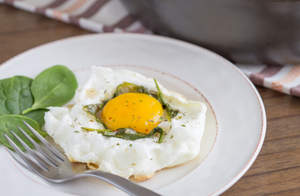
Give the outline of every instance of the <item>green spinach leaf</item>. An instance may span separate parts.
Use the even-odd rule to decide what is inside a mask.
[[[44,118],[45,112],[49,111],[46,109],[38,109],[40,110],[35,110],[25,114],[25,116],[30,118],[36,121],[40,126],[41,128],[44,124]]]
[[[30,86],[31,88],[32,79],[24,76],[16,76],[9,78],[0,80],[0,115],[7,114],[21,114],[23,110],[24,110],[31,107],[33,103],[33,98],[32,96]]]
[[[36,141],[39,142],[38,138],[36,138],[26,126],[23,122],[24,121],[25,121],[29,124],[35,129],[43,136],[47,136],[47,132],[41,131],[39,124],[35,121],[25,116],[9,114],[7,115],[1,115],[0,118],[0,143],[12,150],[13,150],[4,136],[4,134],[7,134],[24,152],[25,150],[23,146],[22,146],[10,132],[10,131],[14,131],[22,140],[32,148],[33,148],[33,146],[31,142],[18,130],[18,127],[22,128],[25,131]]]
[[[143,86],[139,86],[135,84],[127,82],[123,82],[123,83],[118,85],[114,94],[114,97],[118,96],[122,94],[131,92],[142,93],[147,93],[147,91]]]
[[[29,108],[33,105],[33,97],[31,91],[31,84],[33,80],[30,78],[23,76],[13,76],[15,77],[8,78],[1,80],[0,81],[0,115],[9,114],[22,114],[22,111]],[[38,122],[40,126],[43,126],[44,122],[44,113],[48,110],[43,109],[30,112],[25,115],[26,116]]]
[[[163,96],[164,96],[163,93],[162,93],[160,88],[156,79],[154,79],[155,84],[158,92],[158,99],[162,105],[163,107],[163,109],[165,109],[167,113],[168,119],[169,121],[176,116],[179,112],[179,110],[173,109],[169,104],[165,102]]]
[[[162,128],[158,127],[154,128],[149,134],[144,134],[136,132],[134,133],[126,133],[125,129],[120,129],[116,131],[113,131],[109,129],[97,129],[84,127],[80,127],[84,130],[87,131],[95,131],[107,137],[112,137],[121,138],[127,140],[134,140],[146,138],[152,137],[158,135],[159,135],[157,142],[158,143],[162,143],[165,135],[165,133]]]
[[[122,82],[124,83],[119,84],[116,89],[113,97],[115,97],[125,93],[131,93],[129,92],[136,93],[142,93],[147,94],[157,99],[158,99],[158,97],[157,92],[149,90],[143,86],[142,86],[127,82]]]
[[[34,99],[34,103],[31,108],[29,108],[23,111],[23,115],[37,109],[44,109],[50,106],[61,106],[65,104],[72,99],[78,86],[76,78],[72,71],[66,67],[61,65],[57,65],[47,69],[42,72],[36,77],[32,83],[31,87],[31,91],[33,95]]]

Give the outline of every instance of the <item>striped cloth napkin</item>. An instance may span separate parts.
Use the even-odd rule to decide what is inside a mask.
[[[74,24],[79,26],[82,28],[95,32],[122,32],[145,33],[152,33],[144,27],[137,19],[130,16],[119,0],[0,0],[0,2],[8,4],[20,9],[40,14],[68,23]],[[250,79],[253,83],[288,94],[300,97],[300,65],[293,65],[289,64],[284,66],[256,65],[237,65]]]

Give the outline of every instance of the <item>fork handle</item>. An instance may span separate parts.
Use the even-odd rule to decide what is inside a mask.
[[[81,176],[90,176],[95,177],[104,181],[110,184],[127,193],[132,196],[161,196],[161,195],[154,192],[137,184],[130,181],[122,177],[112,174],[105,172],[93,170],[94,171],[89,171],[81,174]]]

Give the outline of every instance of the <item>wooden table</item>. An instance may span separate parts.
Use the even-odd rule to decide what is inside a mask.
[[[254,164],[244,177],[236,183],[233,187],[223,194],[225,196],[230,196],[234,195],[238,196],[259,195],[286,196],[300,196],[300,99],[275,92],[264,88],[258,87],[266,107],[268,122],[268,126],[266,139],[261,152]],[[55,21],[42,16],[21,11],[5,5],[0,5],[0,64],[12,57],[26,50],[44,43],[76,35],[88,34],[89,32],[74,26]]]

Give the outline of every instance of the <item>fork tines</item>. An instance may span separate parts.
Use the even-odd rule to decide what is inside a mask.
[[[12,147],[16,153],[10,153],[16,161],[28,169],[36,171],[38,173],[42,171],[49,171],[50,167],[58,168],[59,164],[65,161],[65,156],[54,147],[45,139],[31,126],[27,122],[23,121],[24,123],[39,140],[41,144],[40,146],[35,140],[30,137],[26,131],[19,127],[18,128],[23,135],[33,144],[34,148],[35,149],[31,149],[14,131],[9,131],[21,145],[25,148],[26,152],[23,152],[6,133],[4,136]],[[21,159],[24,163],[20,162]]]

